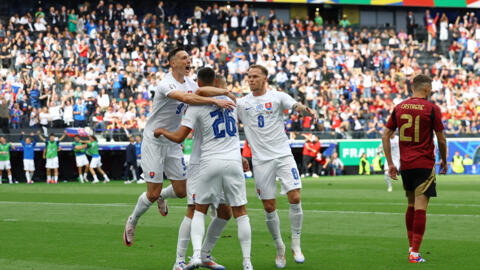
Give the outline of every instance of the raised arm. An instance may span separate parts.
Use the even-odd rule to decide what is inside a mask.
[[[67,132],[65,129],[64,132],[62,136],[62,137],[59,138],[59,141],[61,141],[67,136]]]
[[[219,96],[223,95],[227,96],[233,100],[235,102],[236,102],[236,98],[234,94],[226,89],[218,88],[210,86],[206,86],[198,88],[195,94],[200,96],[207,97]]]
[[[295,103],[292,108],[296,111],[303,115],[307,114],[306,113],[311,115],[314,119],[313,123],[318,117],[317,112],[314,110],[300,103]]]
[[[382,137],[382,141],[385,157],[388,163],[389,167],[389,175],[392,179],[397,180],[398,170],[395,166],[393,162],[391,150],[390,138],[394,133],[395,131],[388,128],[385,128],[385,129],[384,133]]]
[[[41,134],[40,129],[39,131],[38,129],[37,134],[39,138],[42,142],[46,142],[46,140]]]
[[[219,107],[227,109],[232,109],[236,106],[235,103],[226,100],[216,99],[209,97],[204,97],[194,94],[189,93],[185,93],[182,91],[173,91],[168,94],[168,97],[182,102],[191,105],[200,105],[213,104]]]
[[[177,131],[173,132],[168,131],[162,128],[158,128],[154,131],[154,135],[157,139],[158,138],[162,135],[166,137],[168,139],[174,142],[179,143],[183,142],[188,135],[191,131],[191,128],[189,128],[185,126],[181,126]]]

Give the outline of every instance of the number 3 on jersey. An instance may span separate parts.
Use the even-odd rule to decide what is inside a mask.
[[[211,112],[210,114],[212,118],[217,117],[212,125],[212,126],[214,133],[215,138],[222,138],[226,136],[226,132],[229,136],[236,136],[237,131],[235,118],[231,116],[229,111],[227,110],[221,111],[223,110],[218,109],[218,110]],[[225,129],[220,130],[219,125],[223,123],[225,123]]]
[[[402,125],[401,126],[399,131],[400,135],[400,141],[412,142],[412,137],[408,136],[405,135],[405,130],[411,128],[413,120],[413,116],[409,114],[402,114],[399,119],[404,119],[408,121]],[[414,129],[414,142],[418,143],[420,140],[420,115],[415,116]]]

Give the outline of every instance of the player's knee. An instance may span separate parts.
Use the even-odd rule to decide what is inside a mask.
[[[266,212],[270,213],[276,210],[275,204],[264,204],[264,208]]]
[[[217,211],[217,217],[222,219],[227,220],[231,219],[232,213],[230,212],[232,212],[229,207],[225,206],[226,207],[219,207]]]
[[[289,198],[289,203],[292,204],[296,204],[300,203],[301,199],[300,200],[300,195],[298,194],[296,195],[295,195]]]
[[[186,196],[186,191],[184,190],[174,190],[175,193],[178,198],[185,198]]]
[[[147,191],[147,195],[146,193],[147,198],[150,202],[154,202],[154,201],[158,200],[158,199],[160,196],[160,191]]]

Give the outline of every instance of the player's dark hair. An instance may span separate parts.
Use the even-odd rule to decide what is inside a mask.
[[[425,85],[430,85],[431,87],[432,80],[429,76],[421,74],[414,77],[413,82],[413,91],[418,91],[418,90],[422,91],[424,89]]]
[[[56,135],[54,133],[50,133],[49,136],[49,137],[54,136]]]
[[[95,140],[93,141],[97,141],[97,140],[96,136],[93,135],[89,136]]]
[[[262,73],[266,76],[268,76],[268,70],[263,65],[253,64],[255,65],[251,65],[248,70],[250,70],[254,68],[260,69]]]
[[[167,58],[168,61],[170,62],[173,57],[175,57],[178,52],[186,50],[182,47],[177,47],[169,51]]]
[[[204,67],[198,70],[197,75],[198,80],[204,84],[211,85],[214,83],[215,79],[215,72],[212,68],[208,67]]]

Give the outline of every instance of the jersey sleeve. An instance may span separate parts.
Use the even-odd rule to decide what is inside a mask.
[[[235,110],[237,114],[237,118],[238,120],[243,122],[244,117],[243,119],[242,114],[244,111],[244,102],[243,98],[241,98],[237,100],[237,106]]]
[[[184,119],[183,117],[182,124],[180,125],[187,127],[191,129],[194,129],[194,126],[197,119],[197,117],[199,113],[199,106],[189,106],[187,110]]]
[[[282,105],[284,109],[290,109],[294,106],[293,105],[297,103],[291,96],[287,94],[282,92],[278,92],[280,99]]]
[[[396,119],[396,107],[392,112],[390,116],[386,125],[387,128],[391,130],[396,130],[397,126]]]
[[[171,93],[171,92],[175,90],[175,89],[172,88],[168,86],[169,85],[165,83],[161,83],[157,88],[157,92],[165,96],[169,96],[167,95]]]
[[[439,107],[435,105],[434,105],[432,109],[432,115],[433,119],[432,119],[434,131],[439,132],[444,130],[444,126],[442,122],[441,121],[441,112]]]

